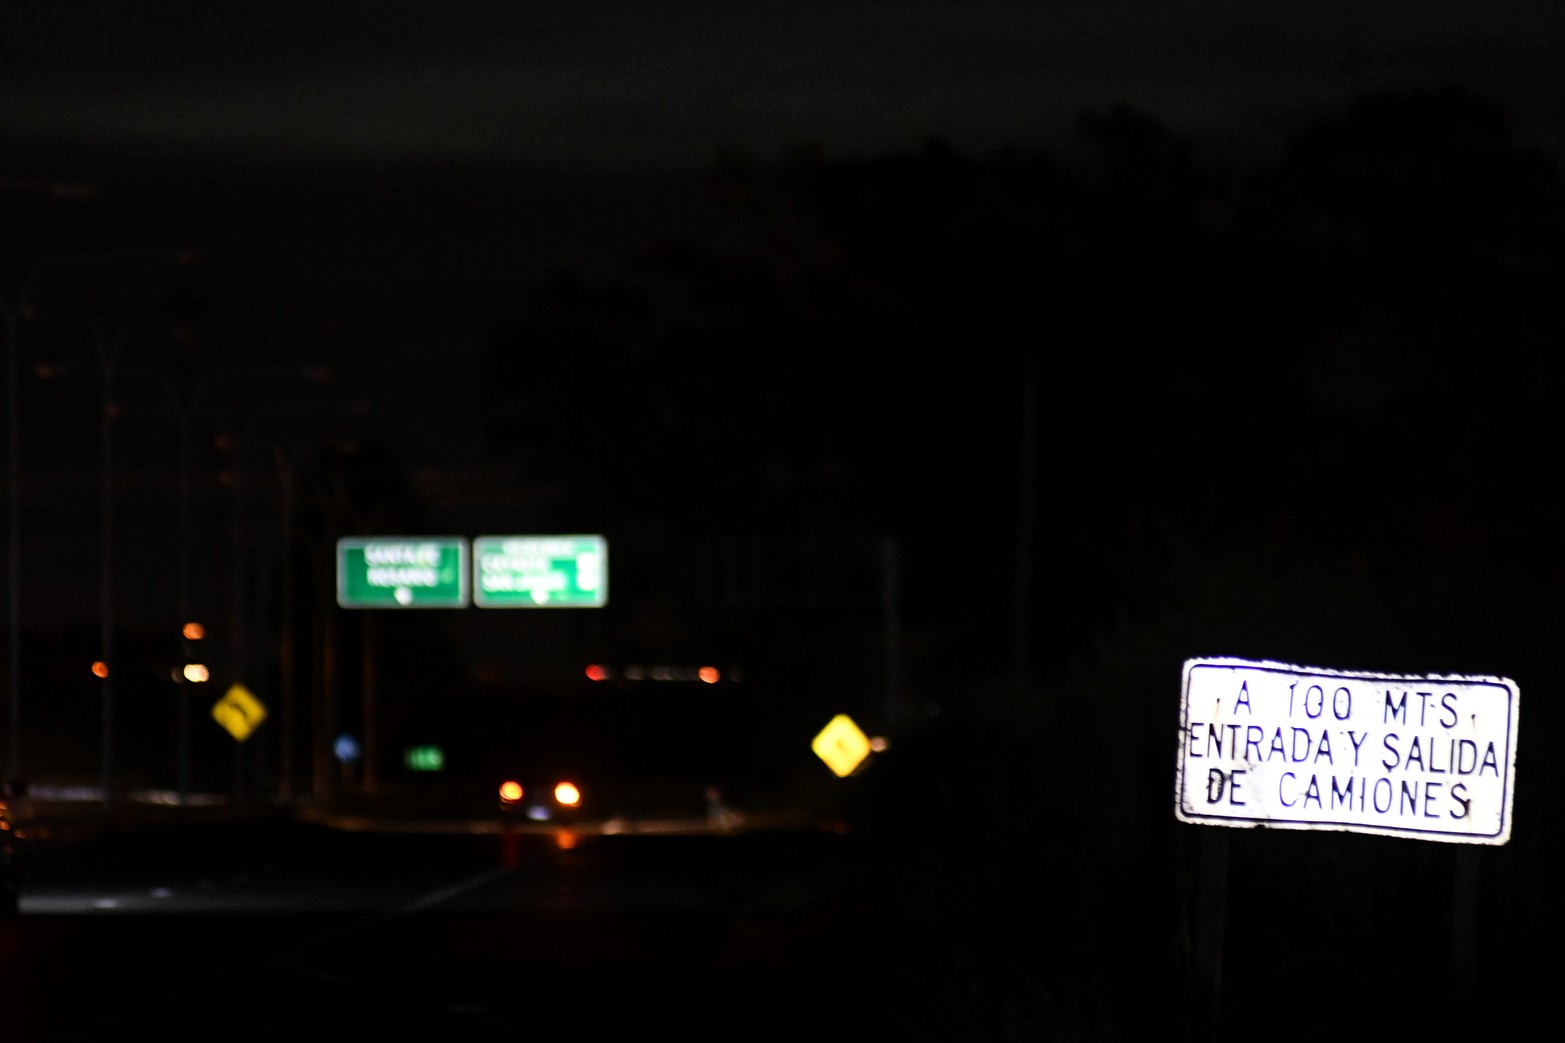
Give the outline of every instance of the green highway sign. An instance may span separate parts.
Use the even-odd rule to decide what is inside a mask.
[[[341,538],[337,544],[337,600],[342,608],[460,608],[469,605],[468,543],[464,537],[428,537],[386,536]]]
[[[473,541],[474,561],[473,603],[480,608],[599,607],[607,602],[607,548],[605,539],[598,535],[560,535],[552,536],[479,536]]]

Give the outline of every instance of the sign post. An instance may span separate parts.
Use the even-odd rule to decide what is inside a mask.
[[[1469,1016],[1476,928],[1477,845],[1505,845],[1511,834],[1519,692],[1514,682],[1503,677],[1373,674],[1229,658],[1189,659],[1184,664],[1174,808],[1180,822],[1212,826],[1345,831],[1457,844],[1452,945],[1452,984],[1458,1022]],[[1196,980],[1198,1017],[1215,1037],[1219,1013],[1228,834],[1219,828],[1204,836],[1199,897]]]

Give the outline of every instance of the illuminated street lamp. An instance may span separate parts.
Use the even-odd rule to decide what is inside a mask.
[[[181,636],[184,643],[185,659],[190,660],[194,657],[196,650],[201,647],[200,642],[205,638],[205,628],[201,623],[191,620],[186,620],[181,627]],[[191,663],[187,661],[184,673],[188,674]]]
[[[181,626],[181,636],[183,640],[183,662],[176,672],[174,679],[176,683],[206,683],[210,678],[210,672],[197,654],[205,635],[205,628],[201,623],[187,619]]]

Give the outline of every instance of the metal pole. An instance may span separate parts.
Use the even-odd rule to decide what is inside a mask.
[[[378,623],[374,610],[363,612],[361,651],[362,677],[362,730],[363,734],[362,755],[361,792],[366,795],[376,795],[379,787],[379,752],[376,661],[376,639]]]
[[[1473,1026],[1480,881],[1480,858],[1477,847],[1461,843],[1454,854],[1453,905],[1451,943],[1451,999],[1452,1029],[1465,1031]]]
[[[1194,1021],[1199,1035],[1211,1040],[1220,1040],[1223,955],[1229,857],[1227,827],[1202,827],[1199,890],[1194,959]]]
[[[208,381],[203,377],[188,400],[182,402],[171,380],[159,372],[119,366],[117,358],[107,358],[100,344],[100,373],[105,382],[111,382],[116,374],[127,374],[152,379],[162,385],[177,422],[178,482],[178,609],[181,632],[192,621],[191,576],[189,543],[190,525],[190,478],[189,447],[191,423]],[[190,795],[189,716],[190,691],[187,685],[201,683],[177,676],[177,750],[178,770],[177,785],[180,804],[187,803]],[[71,373],[71,366],[52,364],[44,368],[50,373]]]
[[[23,777],[20,747],[21,718],[20,627],[19,591],[20,583],[20,511],[19,358],[19,333],[18,320],[42,268],[41,263],[31,269],[13,300],[4,309],[7,334],[8,408],[8,546],[7,550],[9,706],[8,771],[10,781],[20,781]]]
[[[338,648],[340,608],[335,595],[337,575],[336,541],[341,531],[343,513],[346,508],[346,495],[341,486],[340,475],[333,470],[328,479],[332,491],[317,493],[322,519],[317,566],[317,609],[319,620],[319,670],[317,756],[317,801],[328,805],[336,801],[344,791],[346,764],[332,764],[336,757],[336,743],[341,719],[338,684]]]
[[[231,674],[234,682],[244,683],[248,669],[245,624],[245,587],[243,565],[245,552],[241,471],[241,442],[235,439],[232,449],[232,464],[233,516],[231,522],[233,560],[232,564],[231,617],[229,624],[231,639]],[[234,799],[236,803],[245,802],[243,763],[246,743],[237,739],[234,743]]]
[[[172,383],[164,380],[178,420],[179,540],[179,607],[181,628],[193,621],[191,548],[191,514],[190,441],[194,418],[212,382],[211,374],[199,378],[184,401],[178,398]],[[185,680],[179,685],[178,702],[179,787],[181,803],[187,803],[192,788],[191,763],[190,684],[195,683]],[[202,637],[202,649],[207,649],[207,639]],[[211,620],[201,620],[203,627],[207,627]],[[209,660],[210,652],[204,651],[202,656]]]
[[[339,775],[332,770],[331,762],[337,727],[336,604],[323,591],[329,590],[327,570],[334,569],[335,563],[325,550],[332,545],[329,523],[317,568],[320,588],[323,592],[316,600],[319,607],[319,690],[317,696],[317,726],[315,752],[315,796],[318,803],[329,804],[337,799]]]
[[[1018,486],[1019,497],[1014,598],[1014,650],[1013,677],[1014,695],[1018,705],[1026,702],[1028,689],[1030,588],[1031,584],[1036,407],[1037,355],[1029,351],[1025,361],[1023,384],[1022,424]]]
[[[46,268],[74,259],[67,257],[52,257],[34,264],[11,303],[0,302],[5,318],[7,341],[7,442],[8,503],[7,568],[9,699],[8,771],[10,780],[20,781],[23,777],[20,746],[21,716],[19,577],[20,565],[20,476],[18,319],[37,281]],[[58,199],[87,199],[96,196],[97,188],[91,185],[60,182],[37,181],[6,184],[2,187],[44,191]],[[176,252],[154,251],[153,256],[175,256],[181,264],[191,262],[195,255],[189,251]],[[81,255],[74,260],[91,260],[97,255]]]
[[[902,692],[901,659],[901,635],[898,588],[899,570],[897,541],[893,538],[885,538],[882,544],[882,599],[884,615],[884,632],[886,663],[886,686],[884,714],[892,725],[902,723],[906,709]]]
[[[233,382],[271,375],[309,375],[310,370],[284,366],[280,369],[265,368],[204,375],[193,385],[187,398],[181,401],[167,377],[163,379],[178,420],[179,542],[179,606],[181,627],[192,621],[193,610],[191,553],[190,546],[191,520],[190,440],[195,416],[212,386],[221,381]],[[191,788],[191,772],[190,681],[179,684],[177,712],[178,718],[179,791],[181,803],[187,802]]]
[[[207,377],[200,380],[188,399],[182,401],[172,380],[163,373],[132,368],[131,373],[158,382],[162,386],[176,420],[178,503],[178,565],[178,623],[181,634],[181,660],[187,650],[185,627],[192,622],[191,575],[189,543],[190,525],[190,482],[189,443],[192,420],[207,383]],[[191,788],[189,708],[190,704],[190,685],[200,683],[182,675],[182,667],[176,667],[176,698],[177,792],[180,805],[188,804]]]
[[[19,560],[19,502],[20,498],[19,465],[18,350],[17,311],[23,305],[20,296],[13,307],[6,307],[8,388],[8,540],[7,567],[9,647],[8,651],[9,687],[8,778],[18,780],[22,777],[20,755],[20,719]]]
[[[246,522],[242,491],[242,452],[263,409],[250,413],[247,424],[234,434],[232,453],[233,471],[233,510],[232,617],[230,623],[233,653],[232,673],[240,680],[250,667],[250,655],[254,641],[249,629],[248,605],[249,581],[254,578],[245,574],[246,551],[257,542],[255,535],[245,531]],[[332,378],[331,369],[314,365],[288,365],[241,370],[215,376],[204,382],[192,396],[191,410],[202,392],[218,380],[229,382],[269,377],[294,378],[318,384]],[[282,727],[284,787],[288,798],[292,797],[292,650],[285,648],[283,654],[287,661],[280,663],[285,688]],[[265,768],[261,758],[263,744],[256,744],[257,750],[251,787],[265,781]],[[237,798],[244,783],[240,768],[244,743],[236,743],[235,788]],[[291,635],[284,635],[285,643],[291,640]],[[292,582],[290,573],[284,582]]]
[[[189,456],[188,439],[192,409],[188,406],[179,410],[178,452],[179,542],[179,609],[181,630],[191,622],[189,544]],[[183,677],[179,680],[177,697],[178,787],[180,805],[188,803],[191,786],[190,773],[189,685],[195,682]]]
[[[282,801],[291,804],[295,798],[294,778],[295,640],[295,596],[293,540],[293,499],[294,465],[290,454],[274,446],[274,451],[279,470],[281,506],[282,574],[282,631],[280,636],[281,736],[279,795]]]
[[[99,329],[97,336],[102,375],[102,531],[101,652],[105,668],[101,681],[101,726],[102,804],[105,814],[112,811],[114,802],[113,771],[113,752],[114,678],[116,669],[113,653],[113,512],[112,479],[113,382],[114,364],[120,348],[119,333],[110,339]]]

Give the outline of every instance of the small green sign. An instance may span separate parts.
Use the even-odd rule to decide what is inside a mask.
[[[481,536],[474,539],[473,603],[480,608],[601,607],[607,603],[608,581],[606,540],[600,535],[559,535],[551,536]]]
[[[418,746],[407,749],[404,753],[404,763],[409,770],[437,772],[442,770],[444,766],[444,758],[442,749],[437,746]]]
[[[463,537],[351,537],[337,540],[337,579],[338,605],[344,608],[462,608],[469,604],[467,542]]]

